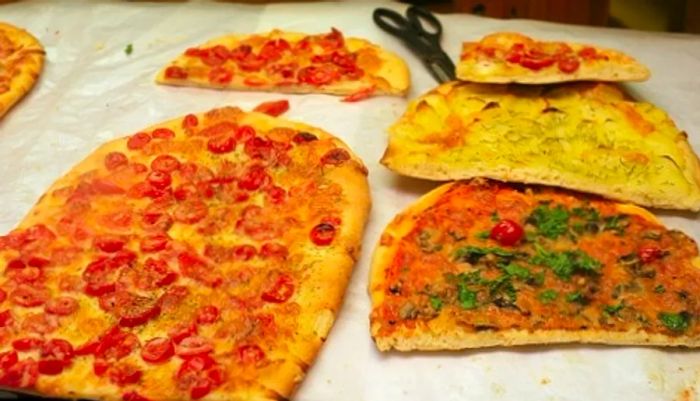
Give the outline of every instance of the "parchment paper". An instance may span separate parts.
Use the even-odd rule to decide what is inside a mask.
[[[295,398],[301,401],[486,400],[693,400],[700,386],[700,352],[629,347],[564,346],[433,353],[379,354],[370,339],[368,321],[370,306],[366,290],[370,255],[382,229],[401,209],[437,184],[399,177],[377,163],[386,144],[385,129],[402,113],[407,100],[398,98],[377,98],[353,104],[341,103],[337,97],[322,95],[291,96],[275,94],[230,92],[157,86],[152,81],[157,70],[187,47],[228,32],[254,32],[276,28],[323,33],[333,25],[349,36],[362,36],[398,52],[409,62],[413,77],[412,98],[437,85],[419,61],[395,39],[373,25],[370,13],[379,3],[318,3],[254,6],[203,1],[186,3],[107,2],[93,1],[16,2],[0,6],[0,19],[27,28],[43,42],[47,51],[47,65],[35,90],[0,122],[0,233],[10,231],[51,183],[101,143],[172,117],[225,105],[250,108],[262,101],[288,97],[292,106],[286,117],[316,125],[342,138],[364,159],[369,169],[374,204],[362,252],[335,327]],[[583,41],[625,50],[650,67],[653,75],[649,82],[629,86],[634,94],[667,110],[681,128],[687,130],[695,150],[700,152],[700,36],[680,35],[588,28],[519,20],[503,21],[463,15],[443,15],[443,47],[456,60],[462,40],[473,39],[496,30],[520,31],[535,37]],[[700,228],[697,216],[662,213],[663,221],[700,239]],[[127,55],[124,49],[131,42],[134,53]]]

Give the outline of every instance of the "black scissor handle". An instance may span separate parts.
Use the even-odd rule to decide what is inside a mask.
[[[408,25],[409,21],[400,14],[390,9],[382,8],[376,8],[373,13],[373,19],[380,28],[396,36],[403,37],[407,34],[411,27]]]
[[[439,42],[439,40],[442,34],[442,27],[439,21],[431,12],[424,8],[417,6],[412,6],[407,9],[406,14],[408,20],[415,30],[423,36],[428,37]],[[430,29],[425,29],[427,25]]]

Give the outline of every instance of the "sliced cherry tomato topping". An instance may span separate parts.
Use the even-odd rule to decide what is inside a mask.
[[[176,310],[188,295],[188,288],[181,286],[174,286],[167,289],[164,294],[160,297],[159,302],[164,313],[168,313]]]
[[[128,159],[126,155],[120,152],[109,152],[105,157],[104,163],[106,168],[111,171],[128,164]]]
[[[180,326],[173,329],[168,333],[172,341],[176,344],[180,343],[184,339],[196,335],[198,331],[196,326],[193,323],[188,325]]]
[[[284,113],[289,110],[289,102],[286,100],[280,100],[276,101],[270,101],[261,103],[253,109],[254,111],[264,113],[274,117],[278,116]]]
[[[222,54],[216,52],[211,49],[204,49],[200,57],[203,63],[211,67],[215,67],[225,63],[227,57],[222,57]]]
[[[131,165],[132,170],[135,174],[139,174],[144,173],[149,169],[143,164],[141,163],[134,163],[132,164]]]
[[[168,128],[157,128],[152,131],[151,136],[156,139],[167,139],[174,138],[176,133],[172,130]]]
[[[10,298],[14,304],[25,307],[33,307],[43,305],[49,298],[49,293],[46,289],[33,287],[26,284],[22,284],[10,293]]]
[[[155,234],[151,235],[148,235],[141,239],[140,244],[140,250],[147,253],[154,252],[158,252],[164,250],[167,246],[170,240],[167,234]]]
[[[340,165],[346,161],[350,160],[350,155],[345,149],[339,148],[334,148],[325,153],[321,158],[321,163],[327,165],[336,165],[334,166]]]
[[[543,68],[548,67],[554,64],[556,60],[552,57],[547,56],[545,57],[532,57],[526,54],[520,61],[520,65],[526,68],[533,70],[539,70]]]
[[[73,347],[68,341],[61,339],[52,339],[45,342],[41,347],[41,358],[51,358],[60,360],[64,361],[68,361],[73,358],[74,354]]]
[[[308,132],[303,131],[298,133],[292,138],[292,141],[298,144],[315,141],[318,140],[317,136]]]
[[[183,119],[182,125],[185,129],[197,127],[199,123],[197,116],[193,114],[187,114]]]
[[[126,243],[126,239],[124,237],[111,235],[103,235],[96,237],[93,241],[93,246],[98,249],[104,252],[111,253],[117,252],[123,248]]]
[[[251,72],[259,71],[267,62],[267,60],[254,54],[255,53],[251,53],[239,59],[236,60],[238,66],[241,70]]]
[[[141,395],[134,391],[130,391],[125,393],[122,395],[122,401],[152,401],[152,400],[148,398]]]
[[[27,338],[22,338],[12,341],[12,347],[18,351],[25,352],[33,350],[40,349],[45,342],[41,338],[31,337],[25,337]]]
[[[111,367],[108,372],[109,378],[111,382],[119,386],[123,386],[136,383],[141,379],[143,372],[134,365],[124,363]]]
[[[264,243],[260,250],[260,255],[264,258],[268,258],[285,259],[288,255],[288,250],[284,245],[275,243]]]
[[[244,44],[240,45],[229,53],[230,57],[231,58],[235,60],[241,60],[247,56],[252,53],[252,47],[249,45]]]
[[[208,74],[208,78],[210,83],[224,85],[230,83],[233,77],[233,72],[229,69],[224,67],[218,66],[211,69]]]
[[[26,267],[21,269],[10,269],[6,270],[6,276],[18,283],[24,283],[31,284],[39,282],[43,277],[42,271],[36,267]]]
[[[313,243],[319,246],[325,246],[330,244],[334,240],[336,233],[336,228],[334,225],[324,222],[322,222],[313,228],[310,233],[310,237]]]
[[[326,64],[319,66],[313,65],[305,67],[299,70],[297,74],[297,79],[300,83],[304,83],[316,86],[320,86],[328,84],[338,79],[340,74],[335,67]]]
[[[269,40],[264,44],[258,55],[268,61],[276,61],[282,57],[282,53],[290,49],[291,47],[288,42],[281,38],[279,39]]]
[[[30,358],[22,361],[19,361],[5,371],[4,375],[0,376],[0,385],[15,388],[32,388],[36,383],[38,375],[38,369],[37,362]]]
[[[260,362],[265,358],[265,354],[263,350],[257,345],[253,344],[243,345],[237,348],[237,352],[239,360],[244,364],[254,365]]]
[[[580,67],[580,63],[578,59],[571,57],[563,58],[558,61],[558,66],[559,70],[565,73],[572,73],[576,71]]]
[[[638,253],[640,260],[644,263],[650,263],[662,257],[664,253],[660,248],[653,246],[644,246],[639,249]]]
[[[134,334],[122,331],[116,326],[106,333],[100,338],[99,342],[94,351],[94,355],[98,358],[111,359],[121,359],[129,355],[135,349],[139,346],[139,340]]]
[[[154,285],[157,287],[161,287],[169,285],[173,283],[177,280],[178,276],[175,272],[170,271],[166,262],[160,259],[155,259],[149,258],[145,261],[146,277],[150,285]]]
[[[344,45],[344,40],[342,32],[335,28],[332,28],[330,33],[323,35],[319,40],[319,42],[324,49],[328,50],[332,50],[342,48]]]
[[[579,56],[584,59],[588,60],[595,59],[597,55],[597,52],[595,48],[591,47],[583,47],[578,53]]]
[[[10,351],[0,352],[0,368],[3,372],[8,369],[18,362],[18,356],[17,352],[13,350],[8,350]],[[0,377],[2,377],[1,373]]]
[[[342,99],[343,102],[355,102],[359,101],[364,100],[370,97],[374,94],[376,90],[376,86],[372,86],[367,88],[362,89],[347,96]]]
[[[265,301],[273,303],[282,303],[288,300],[293,295],[295,287],[292,278],[285,274],[281,274],[269,288],[262,293],[261,298]]]
[[[100,344],[99,341],[92,340],[85,343],[81,345],[74,349],[74,355],[77,356],[81,356],[90,355],[94,354],[99,344]]]
[[[267,196],[269,201],[274,204],[278,204],[282,203],[285,199],[287,194],[285,190],[278,186],[271,186],[266,190]]]
[[[102,359],[96,359],[93,363],[93,371],[96,376],[100,377],[102,376],[108,371],[110,364],[106,361]]]
[[[490,238],[498,242],[504,246],[513,246],[521,240],[524,234],[524,231],[521,225],[512,220],[505,219],[498,222],[490,231]]]
[[[173,191],[173,195],[177,200],[181,201],[185,200],[190,199],[198,194],[197,188],[191,184],[185,184],[178,187]]]
[[[0,328],[3,328],[12,325],[14,321],[14,319],[10,311],[9,310],[5,310],[5,311],[0,312]]]
[[[142,227],[148,231],[165,232],[169,230],[173,223],[173,218],[169,214],[165,212],[159,207],[150,207],[145,209],[142,216]]]
[[[5,301],[6,297],[7,299],[7,294],[1,287],[0,290],[0,304]]]
[[[183,276],[202,282],[211,287],[217,287],[222,283],[223,279],[214,272],[211,269],[206,262],[197,255],[190,252],[183,252],[178,255],[178,261],[180,270]]]
[[[34,255],[27,258],[27,265],[31,267],[42,268],[46,267],[47,266],[51,263],[50,259],[38,255]]]
[[[140,132],[131,136],[127,141],[127,147],[131,150],[136,150],[141,149],[147,145],[151,140],[151,136],[144,132]]]
[[[523,43],[517,43],[512,45],[508,52],[506,54],[505,58],[507,62],[514,63],[520,63],[524,55],[525,51],[525,47]]]
[[[254,165],[249,167],[243,175],[238,182],[238,188],[250,191],[254,191],[267,184],[271,181],[271,177],[266,173],[265,168],[259,165]]]
[[[18,259],[12,259],[6,264],[6,268],[7,270],[24,269],[26,266],[24,262],[22,260]]]
[[[119,325],[123,327],[133,327],[144,324],[148,321],[157,317],[160,315],[161,309],[158,303],[151,298],[130,294],[123,299],[119,299],[114,309],[114,313],[119,317]]]
[[[169,173],[157,170],[149,172],[147,179],[148,183],[153,187],[157,189],[165,189],[171,185],[172,179]]]
[[[67,296],[59,296],[61,297],[54,298],[48,301],[45,306],[45,311],[48,313],[57,315],[62,316],[66,316],[71,314],[75,312],[79,308],[79,304],[75,298]]]
[[[234,150],[236,145],[235,139],[231,136],[227,135],[215,137],[209,139],[207,143],[207,147],[209,151],[215,154],[219,154],[228,153]]]
[[[246,141],[244,149],[245,153],[250,157],[254,159],[268,159],[272,156],[273,148],[272,142],[256,136]]]
[[[213,351],[213,347],[210,341],[204,337],[198,336],[191,336],[181,340],[175,347],[175,352],[178,356],[185,357],[189,357],[197,355],[207,354]]]
[[[175,221],[187,224],[193,224],[198,222],[207,216],[208,212],[208,208],[206,204],[199,200],[193,200],[181,204],[176,207],[173,213]]]
[[[180,67],[176,66],[170,66],[166,68],[165,73],[165,77],[169,79],[185,79],[189,76],[186,70]]]
[[[208,305],[203,307],[199,309],[196,316],[196,320],[197,324],[203,325],[212,324],[218,319],[220,314],[219,309],[212,305]]]
[[[243,261],[247,261],[254,257],[257,253],[255,246],[245,244],[247,245],[238,245],[233,247],[233,256],[235,260]]]
[[[54,331],[58,328],[58,321],[56,316],[43,313],[36,313],[34,314],[29,314],[24,317],[21,327],[23,331],[45,335]]]
[[[176,170],[180,167],[180,162],[174,157],[170,155],[158,155],[151,163],[151,169],[154,171],[159,171],[165,173],[171,173]]]
[[[151,363],[161,363],[166,361],[174,355],[174,347],[172,342],[169,338],[161,337],[156,337],[146,342],[141,350],[141,356],[144,361]]]
[[[38,362],[38,373],[46,375],[56,375],[60,374],[63,370],[65,366],[64,362],[56,359],[40,359]]]
[[[248,125],[241,125],[236,129],[235,136],[236,140],[247,144],[248,141],[256,137],[256,130],[252,127]]]

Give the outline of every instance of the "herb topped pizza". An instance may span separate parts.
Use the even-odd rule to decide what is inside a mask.
[[[0,118],[33,87],[42,70],[44,58],[44,51],[42,46],[35,37],[26,31],[11,25],[0,22]]]
[[[489,181],[473,180],[446,184],[427,194],[394,219],[386,228],[374,253],[370,283],[372,303],[371,331],[379,350],[458,349],[501,345],[542,344],[571,342],[673,346],[700,346],[700,260],[696,243],[683,233],[665,228],[648,212],[638,207],[577,193],[549,188],[520,186]]]
[[[172,85],[241,90],[259,90],[301,93],[326,93],[346,96],[345,100],[354,101],[381,94],[404,95],[410,86],[409,72],[406,63],[396,55],[363,39],[355,38],[346,38],[335,28],[330,33],[313,35],[275,30],[268,33],[224,36],[210,41],[202,45],[188,49],[159,73],[156,79],[158,83]]]
[[[340,140],[314,127],[232,108],[220,108],[201,114],[190,114],[104,144],[50,187],[17,228],[0,239],[0,387],[57,397],[130,401],[201,399],[212,400],[286,400],[305,375],[332,326],[358,251],[370,201],[364,165]]]
[[[486,83],[552,83],[570,81],[642,81],[647,79],[650,74],[647,68],[631,57],[619,51],[586,44],[556,41],[540,41],[518,33],[501,32],[488,35],[477,42],[464,42],[456,72],[459,79],[467,81]]]
[[[389,130],[389,143],[381,162],[389,168],[401,174],[427,179],[446,180],[486,177],[506,181],[552,185],[598,194],[617,200],[634,202],[646,206],[676,209],[700,210],[700,164],[688,141],[686,133],[679,130],[667,114],[650,103],[631,100],[614,84],[586,83],[551,85],[495,85],[452,82],[438,87],[412,101],[403,115]]]

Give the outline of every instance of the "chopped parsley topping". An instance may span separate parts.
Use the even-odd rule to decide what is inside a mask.
[[[659,313],[657,317],[665,327],[672,331],[677,332],[682,332],[688,329],[690,322],[690,313],[683,311],[685,312],[675,313],[663,312]]]
[[[517,265],[513,263],[510,263],[502,266],[503,269],[506,274],[523,280],[527,280],[531,278],[532,274],[530,270],[521,266]]]
[[[538,229],[538,234],[551,239],[555,239],[561,235],[567,233],[568,229],[569,213],[562,205],[558,205],[555,207],[551,207],[547,204],[543,204],[534,209],[530,216],[527,218],[527,222],[533,224]]]
[[[616,215],[612,216],[606,217],[605,216],[604,221],[603,231],[614,231],[616,235],[623,235],[626,229],[629,224],[628,215]]]
[[[490,231],[487,230],[485,231],[478,232],[475,236],[476,236],[476,238],[484,240],[488,239],[490,236]]]
[[[619,312],[621,310],[625,307],[624,302],[622,302],[616,305],[606,305],[603,309],[603,313],[610,316],[616,316]]]
[[[584,295],[579,291],[577,291],[567,294],[565,298],[567,302],[574,303],[582,304],[586,304],[588,301]]]
[[[431,242],[431,234],[426,230],[420,232],[418,236],[418,244],[421,249],[424,253],[431,253],[438,252],[442,249],[442,245],[438,243]]]
[[[443,306],[443,302],[442,299],[437,296],[431,295],[429,298],[430,303],[433,309],[437,311],[440,311]]]
[[[462,283],[459,283],[457,288],[458,290],[458,300],[461,307],[465,309],[473,309],[477,307],[477,292],[468,289],[466,285]]]
[[[497,247],[485,247],[466,246],[457,249],[454,253],[453,257],[455,261],[465,261],[474,264],[478,262],[480,258],[488,254],[492,254],[499,257],[508,259],[517,256],[516,253]]]
[[[492,222],[498,222],[500,221],[500,217],[497,211],[493,211],[490,217],[490,218]]]
[[[665,288],[661,283],[654,288],[654,292],[657,293],[662,294],[660,293],[665,293]]]
[[[555,300],[558,296],[558,292],[554,290],[550,289],[547,289],[538,294],[538,298],[541,302],[546,304],[551,302]]]
[[[602,264],[581,250],[559,252],[546,250],[539,245],[535,244],[537,254],[531,259],[531,263],[548,267],[560,278],[564,280],[570,280],[571,276],[576,273],[598,274]]]
[[[129,43],[125,48],[124,51],[126,55],[131,55],[133,52],[133,44]]]

